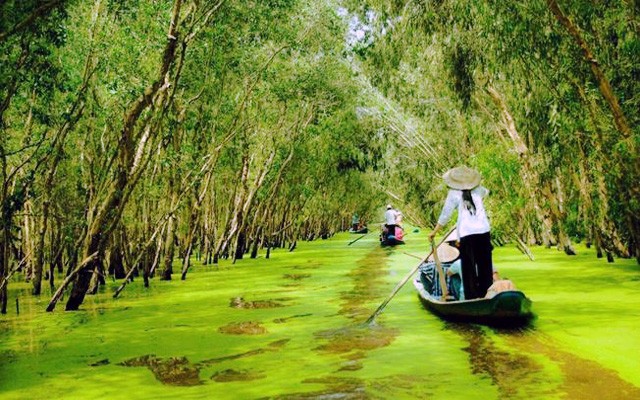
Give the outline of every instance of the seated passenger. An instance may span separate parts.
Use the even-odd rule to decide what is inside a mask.
[[[513,282],[507,278],[501,279],[498,270],[494,269],[493,274],[493,283],[488,289],[485,298],[491,298],[499,293],[504,291],[517,290],[517,289]]]
[[[446,271],[446,275],[448,278],[448,283],[449,293],[457,300],[464,300],[464,288],[462,284],[461,259],[456,259]]]
[[[447,290],[448,294],[453,296],[457,300],[460,294],[461,276],[459,272],[452,280],[449,271],[453,266],[455,275],[456,268],[460,270],[460,261],[459,257],[460,253],[458,249],[449,245],[443,244],[437,249],[438,258],[441,263],[442,268],[446,278],[447,284]],[[433,256],[432,254],[420,268],[422,272],[421,276],[421,280],[425,289],[434,296],[441,296],[442,292],[440,286],[439,277]]]
[[[395,236],[396,240],[402,241],[404,236],[404,233],[402,227],[398,225],[395,229]]]

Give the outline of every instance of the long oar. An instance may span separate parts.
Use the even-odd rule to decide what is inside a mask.
[[[403,251],[402,253],[406,255],[410,256],[417,259],[423,260],[423,257],[413,254],[406,252]]]
[[[363,235],[348,243],[348,247],[349,246],[359,240],[368,235],[371,232],[367,232],[367,233]]]
[[[406,283],[412,277],[422,264],[424,262],[434,253],[437,247],[433,246],[431,252],[424,258],[398,283],[391,293],[380,305],[370,317],[366,321],[367,324],[371,324],[377,315],[379,315],[386,306],[393,298],[396,294]],[[446,235],[444,235],[438,246],[439,247],[444,241],[453,231],[455,229],[455,225]]]
[[[442,267],[436,249],[435,242],[432,238],[431,243],[432,247],[432,251],[438,272],[442,295],[441,293],[441,301],[446,301],[447,295],[448,295],[447,290],[446,281]]]

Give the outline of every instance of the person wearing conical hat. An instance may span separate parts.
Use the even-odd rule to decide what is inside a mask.
[[[493,281],[492,250],[490,231],[490,226],[483,203],[483,198],[488,196],[489,190],[480,185],[481,177],[479,172],[465,166],[460,166],[449,170],[443,175],[443,179],[449,188],[449,191],[437,223],[429,237],[431,241],[440,229],[449,222],[455,210],[458,210],[457,229],[460,245],[462,277],[465,299],[483,298]]]
[[[392,204],[387,204],[386,209],[384,216],[385,221],[386,235],[385,239],[391,236],[395,238],[398,214],[399,212],[393,208]]]
[[[443,269],[447,265],[445,272],[447,283],[448,293],[453,296],[455,300],[464,300],[464,289],[462,285],[462,276],[460,255],[460,251],[455,247],[449,244],[444,244],[444,243],[437,248],[438,258],[443,265]],[[427,258],[427,262],[432,262],[436,259],[432,255]]]

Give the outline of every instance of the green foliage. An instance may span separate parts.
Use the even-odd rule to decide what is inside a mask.
[[[623,166],[637,162],[637,157],[629,153],[629,143],[637,143],[638,132],[632,140],[622,140],[615,127],[593,74],[575,41],[558,22],[545,0],[514,4],[502,2],[459,2],[446,0],[417,2],[378,1],[348,4],[363,21],[366,14],[375,15],[372,32],[378,32],[373,38],[355,49],[373,85],[400,107],[404,119],[419,118],[427,126],[420,140],[430,144],[434,153],[424,152],[417,161],[399,164],[393,174],[407,202],[415,205],[433,221],[441,190],[429,191],[435,178],[449,167],[462,163],[478,167],[483,173],[486,185],[494,190],[492,204],[501,204],[506,217],[493,215],[497,230],[521,214],[532,214],[531,204],[520,176],[527,174],[539,180],[525,184],[540,186],[559,178],[563,183],[567,214],[564,228],[576,237],[590,234],[577,222],[577,203],[584,201],[570,178],[575,172],[575,160],[582,160],[595,166],[587,182],[595,186],[601,178],[609,184],[607,193],[594,189],[590,191],[595,200],[610,193],[612,202],[605,199],[619,230],[627,230],[619,212],[626,208],[628,217],[638,212],[631,200],[620,198],[614,182],[622,183],[622,176],[637,180],[637,171]],[[638,118],[637,95],[637,46],[636,11],[622,5],[576,1],[560,6],[578,26],[585,40],[596,54],[620,100],[628,121],[635,127]],[[527,146],[533,165],[523,165],[514,152],[510,151],[510,139],[504,130],[502,116],[483,92],[487,85],[498,89],[514,121],[515,127]],[[415,139],[401,130],[398,136],[405,136],[395,151],[415,151]],[[539,232],[541,221],[533,218],[519,229]],[[394,21],[382,34],[383,21]],[[533,167],[536,171],[522,171]],[[603,179],[596,171],[603,171]]]
[[[495,1],[320,1],[285,0],[225,2],[209,16],[217,2],[184,0],[177,28],[177,51],[166,76],[158,77],[174,2],[110,0],[106,2],[66,1],[0,41],[0,128],[5,192],[2,202],[14,230],[20,230],[25,222],[15,216],[28,198],[33,202],[33,215],[40,215],[45,199],[52,199],[55,228],[64,232],[66,243],[79,243],[85,225],[95,216],[118,173],[132,173],[123,206],[122,230],[130,235],[129,251],[149,238],[163,216],[176,217],[175,241],[183,249],[191,244],[237,242],[240,233],[256,241],[280,232],[290,240],[333,232],[356,211],[371,222],[378,218],[379,206],[391,198],[426,226],[435,223],[446,191],[440,175],[454,165],[467,164],[480,170],[492,195],[487,201],[496,233],[538,236],[546,228],[533,203],[548,207],[563,199],[563,215],[555,216],[553,229],[579,239],[590,234],[589,217],[595,226],[613,226],[631,249],[638,239],[632,228],[640,207],[631,189],[637,182],[638,122],[640,118],[637,11],[622,4],[576,0],[561,4],[563,9],[578,26],[610,82],[633,132],[620,134],[591,69],[578,46],[542,0],[514,3]],[[0,32],[6,32],[32,14],[41,1],[6,1],[0,4]],[[123,151],[123,127],[129,111],[156,80],[161,86],[133,124],[134,146]],[[119,170],[127,157],[138,162],[130,171]],[[526,147],[526,152],[515,147],[513,127]],[[542,196],[540,187],[553,187],[552,199]],[[493,101],[489,89],[499,93],[503,104]],[[591,202],[593,210],[584,210],[580,204]],[[45,178],[53,176],[51,190]]]

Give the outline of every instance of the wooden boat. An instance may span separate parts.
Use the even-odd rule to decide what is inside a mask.
[[[364,234],[368,233],[368,227],[365,226],[365,227],[360,228],[359,230],[355,230],[351,229],[350,228],[349,233],[354,234]]]
[[[385,235],[385,231],[383,230],[380,235],[380,243],[382,247],[389,246],[393,246],[405,244],[406,243],[402,240],[405,235],[403,230],[401,226],[396,226],[396,236],[388,235],[390,236]]]
[[[402,245],[406,243],[402,240],[400,240],[392,236],[393,237],[388,237],[385,239],[380,241],[381,246],[385,247],[386,246],[391,246]]]
[[[532,302],[522,291],[503,291],[490,298],[482,298],[467,300],[454,300],[442,301],[440,296],[436,296],[426,291],[420,279],[414,279],[414,285],[424,307],[446,320],[462,322],[472,322],[490,325],[509,326],[525,325],[534,317],[531,310]]]

